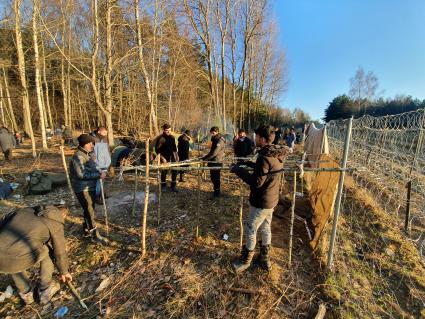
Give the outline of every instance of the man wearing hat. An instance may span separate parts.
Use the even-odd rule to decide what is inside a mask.
[[[48,303],[53,296],[59,291],[60,287],[59,283],[53,280],[52,276],[55,264],[59,271],[59,279],[63,282],[71,281],[72,277],[68,268],[68,261],[66,251],[66,241],[64,235],[64,218],[68,210],[64,207],[48,206],[39,206],[22,208],[7,214],[0,221],[0,273],[12,274],[11,275],[20,296],[26,305],[34,302],[33,292],[34,288],[29,278],[27,270],[40,263],[40,272],[39,297],[42,304]]]
[[[79,145],[72,158],[70,164],[70,173],[73,189],[79,202],[82,206],[84,219],[83,225],[84,235],[92,237],[92,239],[101,244],[107,244],[108,240],[99,234],[95,224],[95,204],[96,184],[99,179],[104,179],[107,175],[103,172],[101,172],[97,169],[95,161],[92,159],[91,154],[93,152],[95,141],[94,137],[88,134],[83,134],[78,137]]]
[[[258,231],[262,237],[259,242],[260,253],[257,262],[261,268],[270,272],[271,266],[269,256],[271,241],[271,224],[274,207],[278,204],[279,198],[279,186],[282,173],[284,159],[290,154],[290,150],[285,146],[272,144],[275,138],[275,129],[271,126],[267,125],[263,125],[255,130],[256,136],[256,146],[260,148],[256,162],[246,162],[245,165],[255,168],[252,174],[238,164],[231,166],[231,172],[234,173],[250,186],[250,190],[249,201],[250,205],[249,214],[244,228],[245,240],[240,258],[233,263],[233,268],[237,274],[249,268],[253,259],[257,236]]]

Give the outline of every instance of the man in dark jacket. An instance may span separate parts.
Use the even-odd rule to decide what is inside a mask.
[[[78,137],[79,145],[71,160],[69,170],[73,188],[77,198],[82,207],[83,211],[84,221],[83,226],[85,235],[102,244],[107,244],[108,240],[100,235],[95,224],[95,197],[97,180],[106,178],[106,173],[98,171],[95,161],[91,158],[94,147],[95,140],[94,137],[88,134],[83,134]]]
[[[180,161],[184,161],[189,159],[190,144],[191,136],[191,131],[189,130],[185,130],[185,131],[178,139],[178,147],[177,145],[178,151],[178,156]],[[184,171],[180,171],[180,182],[184,182]]]
[[[11,161],[12,159],[12,149],[17,146],[16,145],[16,141],[13,135],[9,131],[6,127],[1,127],[0,130],[0,147],[2,150],[4,154],[6,161]]]
[[[54,206],[50,206],[42,207],[38,206],[33,208],[22,208],[5,216],[0,223],[0,272],[3,273],[11,274],[20,295],[26,304],[30,304],[34,301],[33,296],[33,288],[30,282],[27,271],[29,269],[40,262],[40,285],[39,294],[41,303],[46,304],[60,288],[59,283],[52,280],[52,276],[54,269],[54,261],[60,273],[60,280],[64,282],[73,280],[69,271],[65,245],[66,241],[64,235],[64,215],[68,212],[66,208],[58,208]]]
[[[220,162],[224,159],[225,153],[224,154],[225,145],[225,141],[219,132],[219,127],[212,127],[210,130],[212,144],[209,153],[201,158],[205,161],[209,161],[212,163],[208,163],[208,167],[221,167],[224,165]],[[219,197],[221,193],[220,188],[221,187],[220,182],[220,170],[210,170],[210,177],[213,184],[214,190],[214,197]]]
[[[245,182],[250,186],[250,194],[249,198],[250,206],[250,212],[244,228],[245,238],[245,244],[243,247],[241,257],[233,263],[234,270],[238,273],[247,269],[250,265],[253,258],[256,241],[257,230],[261,233],[262,240],[260,242],[260,254],[258,260],[260,266],[268,272],[271,268],[269,257],[269,253],[271,241],[271,224],[274,207],[278,204],[279,196],[279,186],[282,173],[284,159],[290,154],[290,150],[285,146],[271,144],[275,137],[274,128],[270,126],[262,125],[255,131],[256,135],[256,145],[261,148],[258,153],[258,157],[255,163],[251,162],[247,163],[255,169],[252,174],[237,164],[231,167],[231,171],[241,178]]]
[[[176,144],[175,139],[171,134],[171,126],[168,124],[164,124],[162,128],[163,128],[163,132],[157,139],[155,144],[154,149],[156,153],[160,158],[161,163],[177,162],[179,161],[179,157],[177,153],[177,148]],[[171,191],[178,192],[176,186],[177,175],[177,171],[171,169]],[[163,191],[166,191],[166,178],[168,171],[166,170],[161,170],[161,187]]]
[[[238,136],[237,137],[234,141],[233,145],[235,156],[235,157],[239,157],[243,158],[251,155],[254,153],[255,147],[254,142],[246,136],[246,133],[244,129],[240,129],[238,132]]]

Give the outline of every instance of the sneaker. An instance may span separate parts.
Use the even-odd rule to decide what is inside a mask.
[[[33,290],[32,288],[26,293],[20,293],[19,291],[19,295],[26,305],[29,305],[33,303],[34,301]]]
[[[39,291],[40,301],[41,304],[47,304],[52,298],[60,289],[60,284],[57,282],[52,282],[49,287],[43,290],[40,289]]]

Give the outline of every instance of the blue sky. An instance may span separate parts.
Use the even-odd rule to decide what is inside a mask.
[[[416,98],[425,99],[425,0],[275,0],[272,13],[280,25],[280,43],[287,53],[289,76],[289,84],[288,91],[282,97],[280,101],[281,106],[292,108],[299,107],[316,119],[324,116],[324,110],[330,101],[339,94],[348,93],[349,87],[349,80],[355,73],[358,67],[362,66],[366,72],[371,71],[377,75],[380,85],[378,91],[384,90],[382,97],[393,97],[397,94],[411,95]]]

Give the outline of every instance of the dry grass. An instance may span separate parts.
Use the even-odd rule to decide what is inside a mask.
[[[210,199],[212,188],[208,179],[201,185],[201,215],[196,219],[196,178],[188,173],[188,182],[178,185],[181,191],[178,195],[170,193],[163,194],[161,205],[161,223],[157,225],[155,204],[149,207],[148,254],[143,260],[138,257],[141,207],[137,207],[137,216],[133,218],[129,208],[123,207],[121,211],[110,216],[111,237],[116,243],[110,247],[100,247],[82,238],[80,234],[81,213],[79,207],[72,208],[66,222],[67,247],[75,282],[90,309],[85,313],[66,290],[54,300],[52,306],[44,309],[38,305],[23,307],[17,297],[0,306],[0,317],[25,318],[50,318],[59,306],[67,305],[73,318],[94,318],[105,311],[112,318],[313,318],[320,302],[327,305],[327,318],[419,318],[424,311],[425,269],[414,246],[402,234],[394,219],[380,210],[366,192],[359,190],[348,178],[335,259],[335,273],[326,275],[320,263],[309,252],[304,225],[296,219],[293,262],[290,268],[287,264],[288,234],[288,215],[284,212],[273,219],[273,241],[272,260],[274,267],[270,275],[255,268],[237,277],[231,271],[230,263],[239,253],[239,184],[233,179],[223,183],[225,197],[216,201]],[[22,206],[55,201],[59,198],[68,198],[66,189],[62,188],[45,196],[26,196],[21,200],[10,200],[1,204],[3,211]],[[22,158],[19,169],[3,167],[3,172],[20,183],[33,167],[31,158]],[[133,176],[126,176],[123,183],[110,179],[105,183],[110,195],[133,190]],[[39,167],[57,171],[62,170],[59,154],[56,150],[38,163]],[[111,278],[110,287],[100,292],[94,291],[105,278]],[[0,274],[0,290],[12,282],[9,277]],[[194,240],[194,228],[200,226],[200,239]],[[99,227],[104,229],[102,212],[99,208]],[[223,233],[229,234],[229,241],[221,240]],[[157,186],[154,177],[151,190],[156,192]],[[245,214],[248,208],[245,199]],[[142,182],[139,189],[145,189]]]

